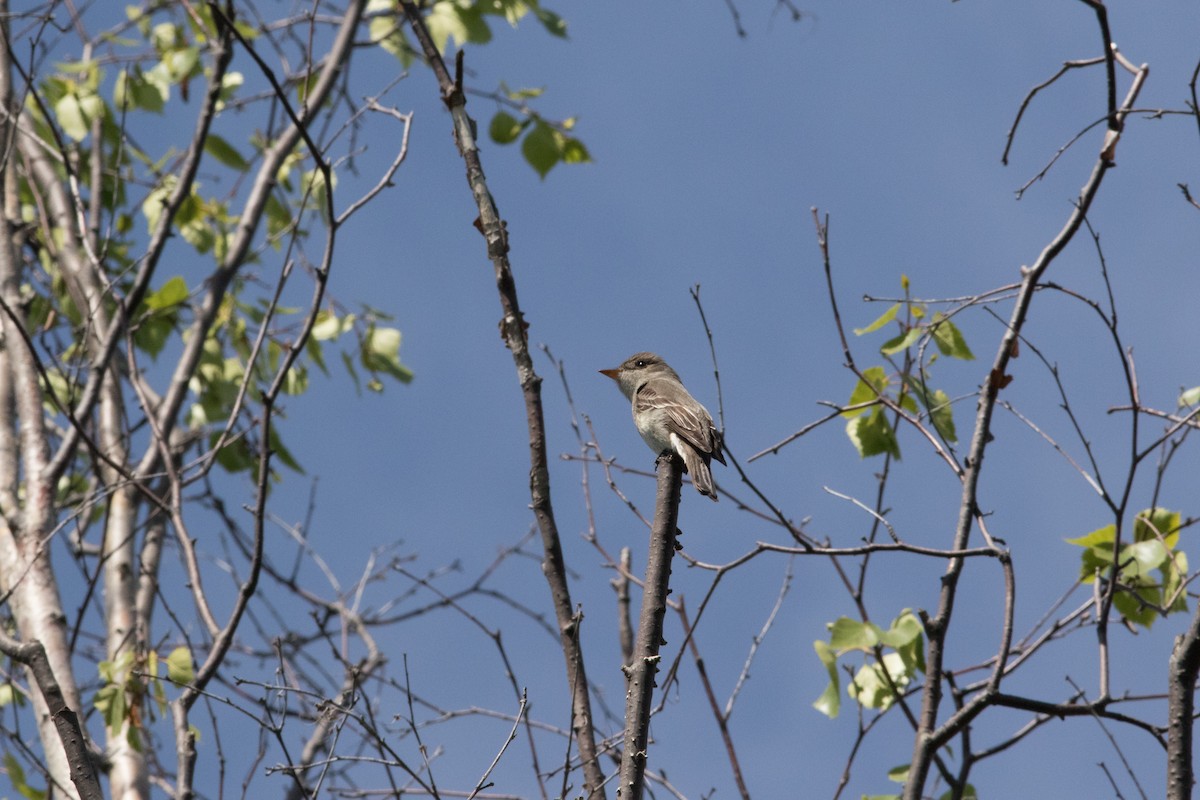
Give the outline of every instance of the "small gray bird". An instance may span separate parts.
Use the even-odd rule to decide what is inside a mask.
[[[598,371],[615,380],[623,394],[632,401],[632,411],[636,427],[643,439],[657,455],[667,450],[680,455],[697,491],[714,501],[718,499],[709,469],[712,458],[725,465],[722,434],[715,426],[711,415],[685,388],[676,372],[654,353],[642,352],[630,357],[615,369],[607,369]]]

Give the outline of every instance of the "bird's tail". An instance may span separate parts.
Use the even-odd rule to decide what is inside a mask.
[[[719,500],[713,482],[709,465],[709,459],[704,457],[694,448],[685,445],[678,448],[680,454],[683,459],[686,471],[688,472],[695,487],[701,494],[711,498],[715,502]]]

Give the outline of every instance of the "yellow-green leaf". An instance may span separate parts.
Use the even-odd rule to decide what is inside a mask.
[[[816,640],[813,644],[817,655],[826,669],[829,676],[829,683],[817,700],[813,702],[813,707],[830,718],[836,718],[840,710],[840,683],[836,656],[828,644],[820,640]]]
[[[493,117],[489,127],[489,134],[492,140],[499,144],[507,144],[516,140],[527,123],[523,123],[508,113],[502,111],[496,113]]]
[[[862,458],[888,453],[897,459],[901,457],[895,433],[882,408],[876,407],[868,414],[851,419],[847,424],[846,432]]]
[[[216,134],[210,133],[205,142],[204,148],[205,152],[224,165],[238,171],[246,171],[249,167],[249,163],[236,148],[231,145],[228,141]]]
[[[526,160],[538,174],[543,179],[560,159],[560,151],[552,128],[543,123],[538,123],[531,132],[526,135],[522,142],[522,153]]]
[[[189,649],[185,646],[180,646],[171,651],[166,660],[168,675],[168,679],[177,684],[188,684],[194,680],[194,670],[192,657]]]
[[[144,301],[148,308],[156,311],[170,308],[186,301],[188,294],[188,289],[186,283],[182,277],[176,276],[170,279],[156,291],[146,296]]]
[[[830,632],[830,647],[839,652],[844,652],[848,650],[860,650],[869,651],[879,643],[882,631],[872,623],[858,621],[844,616],[827,625]]]
[[[968,346],[960,330],[948,319],[939,313],[935,315],[931,323],[931,330],[935,341],[941,353],[948,356],[965,360],[973,360],[974,356]]]
[[[890,322],[894,320],[901,306],[901,303],[895,303],[872,322],[868,325],[862,328],[854,328],[854,334],[861,336],[878,330]]]
[[[887,374],[882,366],[873,366],[864,370],[849,399],[847,405],[852,407],[877,400],[884,393],[890,382]],[[843,416],[849,418],[858,417],[870,411],[870,407],[863,407],[842,412]]]
[[[883,355],[891,355],[903,351],[917,342],[924,333],[924,329],[918,326],[914,326],[906,331],[894,337],[886,342],[881,346],[880,351]]]

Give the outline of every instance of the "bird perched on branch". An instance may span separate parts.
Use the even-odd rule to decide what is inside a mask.
[[[722,454],[723,438],[708,411],[685,388],[676,372],[654,353],[642,352],[630,357],[615,369],[606,369],[598,371],[616,381],[623,394],[631,400],[635,426],[645,442],[657,454],[669,451],[680,456],[697,490],[714,501],[718,500],[710,470],[711,459],[726,464]]]

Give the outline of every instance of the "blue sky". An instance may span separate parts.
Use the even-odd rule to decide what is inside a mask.
[[[957,296],[1013,281],[1065,220],[1100,140],[1092,133],[1018,202],[1013,193],[1080,128],[1103,113],[1103,75],[1096,69],[1071,74],[1030,107],[1007,168],[999,164],[1005,136],[1023,95],[1066,60],[1094,56],[1100,35],[1082,3],[816,3],[798,24],[759,6],[742,7],[748,38],[738,39],[722,3],[701,8],[675,3],[563,6],[571,40],[561,42],[528,25],[466,55],[479,87],[545,85],[544,113],[576,117],[595,164],[557,169],[540,182],[513,147],[484,146],[484,167],[511,236],[513,263],[532,338],[564,360],[578,410],[591,416],[605,454],[644,470],[653,459],[635,434],[624,399],[597,371],[642,348],[662,353],[715,414],[716,396],[706,342],[688,288],[700,283],[721,369],[729,446],[742,460],[823,413],[818,400],[844,401],[853,385],[836,344],[809,208],[830,213],[835,280],[846,323],[861,327],[883,309],[858,303],[864,293],[893,297],[906,273],[919,297]],[[397,313],[413,384],[359,400],[342,384],[329,384],[287,408],[298,455],[320,481],[313,540],[349,574],[370,549],[400,540],[427,568],[460,558],[466,579],[529,528],[524,422],[514,369],[496,334],[498,304],[471,203],[430,75],[415,69],[389,100],[416,114],[410,158],[389,194],[345,232],[332,290],[343,300],[365,299]],[[1196,128],[1183,118],[1132,120],[1092,218],[1104,241],[1127,344],[1134,346],[1145,403],[1169,410],[1181,385],[1195,384],[1196,216],[1174,184],[1195,180]],[[810,646],[827,622],[853,609],[826,561],[797,560],[791,593],[759,656],[731,724],[755,796],[832,795],[854,733],[853,712],[830,722],[809,707],[826,680]],[[1063,542],[1109,521],[1085,483],[1027,428],[1002,414],[983,485],[993,530],[1012,546],[1018,581],[1018,632],[1028,628],[1072,582],[1079,553]],[[753,478],[795,519],[811,517],[810,531],[846,544],[862,537],[870,520],[822,487],[869,499],[878,461],[861,461],[836,423],[752,467]],[[1104,411],[1123,400],[1112,348],[1089,312],[1048,295],[1035,302],[1029,335],[1056,362],[1108,473],[1123,469],[1125,421]],[[1096,724],[1079,720],[1051,725],[972,775],[983,796],[1107,796],[1111,790],[1096,761],[1109,763],[1126,793],[1134,790]],[[586,542],[579,464],[558,462],[552,475],[555,505],[585,624],[590,673],[616,709],[622,706],[609,573]],[[510,704],[485,641],[456,619],[427,622],[439,643],[400,628],[388,649],[406,652],[414,684],[448,706]],[[1181,108],[1194,59],[1195,6],[1112,4],[1112,30],[1125,55],[1153,67],[1139,106]],[[685,796],[730,796],[733,786],[691,666],[653,729],[652,765],[666,769]],[[698,635],[719,695],[728,692],[784,578],[784,560],[763,558],[725,580]],[[892,523],[910,540],[945,547],[957,507],[957,483],[908,435],[889,492]],[[724,501],[716,506],[685,492],[681,521],[690,555],[719,563],[780,534]],[[969,571],[951,643],[951,663],[962,667],[990,656],[998,637],[1000,573],[983,564]],[[868,600],[876,622],[935,602],[940,563],[895,555],[876,559]],[[507,639],[537,713],[562,724],[567,710],[559,656],[549,636],[516,622]],[[1049,648],[1012,686],[1050,700],[1070,694],[1064,675],[1095,689],[1094,638],[1086,631]],[[1115,630],[1114,686],[1143,692],[1161,684],[1171,637],[1184,622],[1172,618],[1137,638]],[[911,740],[897,716],[874,734],[858,759],[847,796],[894,791],[883,772],[908,760]],[[1031,358],[1019,361],[1010,400],[1078,453],[1046,371]],[[950,395],[972,391],[995,350],[1000,324],[977,311],[961,322],[978,361],[938,365]],[[598,534],[610,552],[630,544],[638,571],[644,530],[591,469]],[[498,722],[464,738],[446,727],[443,772],[472,776],[505,732]],[[541,360],[550,450],[577,453],[562,391],[549,361]],[[1101,288],[1094,250],[1081,238],[1057,262],[1050,277],[1095,296]],[[1150,795],[1162,790],[1161,759],[1146,735],[1122,732],[1120,740]],[[549,614],[536,561],[505,566],[506,588]],[[1191,513],[1193,457],[1178,463],[1163,504]],[[676,564],[674,588],[694,609],[712,576]],[[976,741],[994,741],[1024,724],[1023,715],[999,711],[977,726]],[[496,789],[524,793],[524,752],[513,749]],[[653,502],[652,481],[623,476],[620,487],[648,514]],[[275,513],[299,518],[300,493],[279,495]],[[955,408],[960,434],[969,429],[971,401]],[[725,469],[716,478],[740,496],[750,496]],[[865,364],[881,340],[854,342]],[[502,608],[481,604],[480,615],[502,625]],[[487,121],[491,104],[475,98],[468,110]],[[682,637],[668,626],[669,658]]]
[[[573,117],[596,163],[557,169],[540,181],[513,146],[483,145],[483,166],[510,233],[512,261],[532,339],[563,359],[577,409],[591,418],[604,454],[641,471],[653,465],[616,387],[595,372],[647,348],[664,356],[715,415],[717,400],[707,342],[688,289],[699,283],[720,366],[728,444],[742,462],[847,398],[855,381],[844,367],[826,296],[810,208],[829,214],[834,278],[846,327],[864,326],[887,306],[860,303],[863,294],[894,297],[905,273],[918,297],[960,297],[1014,281],[1063,223],[1099,146],[1101,132],[1090,133],[1018,201],[1013,194],[1073,135],[1104,112],[1101,69],[1079,70],[1040,96],[1027,112],[1008,167],[999,163],[1006,135],[1023,95],[1067,60],[1096,56],[1101,38],[1082,2],[813,2],[798,23],[765,4],[741,3],[747,38],[739,39],[724,3],[632,2],[557,5],[571,27],[569,41],[553,39],[531,23],[466,52],[475,86],[546,86],[538,108],[548,116]],[[471,200],[431,74],[416,67],[385,101],[415,115],[410,155],[390,191],[343,230],[330,291],[342,302],[365,301],[396,314],[413,384],[358,398],[345,380],[315,380],[310,394],[287,402],[286,441],[319,483],[311,539],[347,584],[373,549],[393,546],[419,557],[419,570],[460,561],[462,585],[530,528],[524,413],[511,359],[497,335],[499,304]],[[1133,117],[1091,218],[1104,244],[1126,344],[1134,348],[1144,403],[1170,411],[1181,387],[1199,384],[1194,330],[1200,215],[1182,201],[1177,182],[1199,184],[1195,120]],[[853,709],[830,721],[810,707],[826,680],[811,643],[826,636],[825,623],[854,610],[827,560],[801,558],[776,624],[763,645],[731,722],[749,787],[755,797],[832,796],[854,736]],[[1012,547],[1018,582],[1018,636],[1073,582],[1079,553],[1063,541],[1108,523],[1103,507],[1068,463],[1011,415],[999,414],[981,493],[994,532]],[[823,486],[870,501],[878,460],[862,461],[836,422],[751,466],[751,476],[789,516],[838,544],[858,542],[871,520]],[[1035,300],[1027,334],[1061,370],[1068,393],[1111,481],[1126,467],[1127,418],[1106,410],[1124,401],[1114,349],[1090,311],[1046,292]],[[971,775],[981,797],[1113,795],[1098,761],[1108,764],[1126,797],[1137,792],[1095,722],[1053,723]],[[513,706],[489,642],[450,612],[393,630],[384,641],[395,666],[406,654],[414,688],[447,708]],[[599,553],[580,537],[587,525],[579,463],[555,460],[551,482],[593,679],[618,711],[623,700],[610,577]],[[1113,35],[1129,59],[1152,67],[1138,107],[1182,109],[1195,59],[1200,9],[1181,1],[1110,4]],[[688,798],[733,796],[733,784],[693,667],[687,661],[653,730],[652,760]],[[719,696],[726,696],[784,580],[786,560],[765,556],[725,578],[697,634]],[[930,546],[949,546],[959,491],[954,477],[908,431],[888,491],[889,518],[903,537]],[[555,640],[498,604],[475,600],[471,609],[504,631],[518,680],[529,689],[535,715],[561,726],[567,722],[566,688]],[[680,521],[689,555],[716,564],[783,535],[725,500],[716,506],[685,489]],[[1000,573],[992,563],[969,568],[949,645],[952,666],[974,665],[995,651],[1000,615]],[[942,564],[909,556],[876,557],[867,598],[873,620],[885,625],[904,608],[933,608]],[[1096,684],[1094,636],[1086,631],[1046,648],[1007,688],[1055,701],[1070,695],[1065,675],[1092,693]],[[1114,689],[1160,690],[1171,640],[1185,622],[1174,617],[1135,637],[1114,628]],[[447,748],[435,766],[441,785],[473,783],[508,730],[503,722],[470,721],[436,728],[427,736]],[[911,739],[899,715],[890,715],[860,753],[845,797],[896,791],[884,773],[909,759]],[[1026,354],[1004,396],[1080,456],[1046,369]],[[971,392],[982,379],[999,340],[1001,323],[977,309],[959,320],[977,361],[938,363],[936,376],[952,397]],[[592,467],[590,481],[598,536],[610,553],[631,545],[638,573],[646,532]],[[539,354],[550,451],[579,452],[556,369]],[[1056,262],[1048,277],[1096,298],[1103,292],[1094,249],[1081,237]],[[506,562],[495,585],[550,616],[536,558]],[[1162,794],[1162,756],[1145,734],[1117,730],[1147,795]],[[1174,466],[1161,504],[1193,515],[1195,455],[1184,452]],[[495,777],[497,790],[530,796],[526,748],[513,746]],[[300,477],[272,496],[271,511],[289,522],[304,518],[309,484]],[[673,587],[694,613],[712,574],[676,563]],[[996,741],[1023,725],[1026,716],[1000,710],[976,725],[976,743]],[[355,67],[365,95],[391,80],[396,63],[379,53]],[[622,474],[619,487],[648,515],[653,508],[653,481]],[[361,160],[364,177],[391,158],[394,145],[383,128]],[[877,363],[881,335],[852,342],[862,364]],[[367,594],[379,606],[409,587],[399,576]],[[954,408],[961,438],[968,434],[975,405],[970,398]],[[717,470],[718,484],[749,500],[731,469]],[[474,97],[467,107],[484,128],[494,106]],[[683,641],[675,619],[667,620],[668,660]],[[344,204],[362,187],[345,174],[338,187]],[[1162,721],[1161,707],[1133,710]]]

